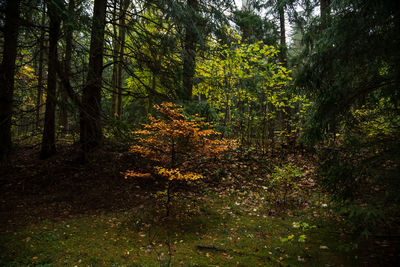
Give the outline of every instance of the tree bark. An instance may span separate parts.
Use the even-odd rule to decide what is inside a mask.
[[[0,161],[7,159],[12,150],[11,129],[11,121],[13,109],[14,80],[15,68],[15,63],[17,51],[18,33],[18,26],[20,6],[20,0],[8,0],[6,3],[5,19],[4,34],[4,38],[3,59],[0,68]]]
[[[120,70],[120,65],[118,61],[119,57],[118,54],[120,50],[120,45],[117,27],[117,26],[114,22],[113,29],[113,35],[114,33],[113,40],[113,63],[114,61],[113,67],[112,80],[111,84],[112,94],[111,117],[117,119],[118,117],[118,79],[119,75],[118,74]],[[118,14],[117,9],[117,1],[115,0],[114,3],[113,21],[116,22]]]
[[[82,105],[80,123],[80,140],[84,152],[87,152],[101,145],[103,137],[100,118],[101,114],[101,97],[102,81],[103,59],[104,34],[106,11],[106,0],[95,0],[94,5],[93,18],[91,34],[91,38],[89,56],[89,65],[87,81],[86,85],[83,90],[82,99]]]
[[[118,119],[122,120],[122,97],[123,73],[123,69],[124,51],[126,34],[125,21],[126,13],[129,7],[130,1],[128,0],[121,0],[122,12],[122,14],[120,14],[119,39],[120,42],[118,63],[119,65],[119,69],[117,77],[117,83],[118,91],[117,89],[118,94],[117,109]]]
[[[278,9],[280,24],[280,58],[282,65],[287,66],[287,56],[286,37],[285,17],[285,13],[284,6],[280,6]]]
[[[115,24],[114,27],[114,43],[113,59],[115,63],[113,68],[112,83],[112,107],[111,116],[117,119],[122,120],[122,85],[123,81],[122,77],[123,71],[122,65],[124,58],[125,36],[125,20],[127,9],[129,8],[130,2],[129,0],[120,0],[120,11],[119,15],[115,10],[114,17],[115,21],[118,14],[119,18],[119,23],[118,32]]]
[[[38,70],[38,85],[36,103],[36,130],[37,128],[38,130],[41,125],[41,119],[43,100],[43,96],[44,86],[43,82],[44,72],[44,64],[45,64],[44,60],[45,48],[44,44],[45,38],[45,29],[44,31],[45,24],[46,10],[46,6],[45,2],[43,2],[43,6],[41,24],[42,30],[41,28],[41,33],[39,41],[39,60],[38,65],[39,63]]]
[[[282,66],[287,67],[288,67],[287,56],[286,36],[285,15],[285,8],[284,4],[280,4],[282,5],[278,7],[279,18],[280,22],[280,59]],[[286,131],[290,134],[290,109],[288,106],[287,101],[282,101],[284,102],[287,109],[285,109],[286,113],[282,110],[278,113],[280,113],[280,118],[281,130]]]
[[[193,80],[195,72],[196,56],[196,33],[194,30],[193,25],[186,25],[186,31],[184,41],[184,49],[183,54],[184,58],[183,63],[183,100],[191,100],[192,98],[193,84]],[[187,5],[191,13],[195,14],[198,10],[198,0],[187,0]]]
[[[58,42],[60,31],[61,18],[59,17],[60,11],[62,7],[62,2],[59,0],[55,0],[48,3],[48,9],[50,21],[49,26],[49,45],[48,68],[47,91],[46,102],[45,119],[43,135],[42,142],[42,147],[40,157],[42,159],[48,158],[56,153],[55,136],[55,121],[56,99],[57,76],[56,72],[58,56],[57,49]]]
[[[68,12],[69,20],[64,23],[65,31],[65,40],[66,48],[65,46],[64,71],[65,77],[70,83],[71,69],[72,47],[73,34],[72,19],[70,19],[74,17],[75,0],[69,0]],[[60,106],[60,124],[62,127],[62,134],[68,133],[68,113],[66,107]],[[68,100],[68,96],[67,89],[63,87],[63,83],[61,83],[61,98],[63,105],[67,104]]]

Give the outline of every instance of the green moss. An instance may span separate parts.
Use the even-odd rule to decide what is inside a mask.
[[[341,248],[348,241],[340,239],[335,222],[330,218],[323,217],[324,209],[316,208],[300,211],[295,215],[287,215],[280,217],[267,216],[261,206],[265,204],[261,194],[257,198],[239,199],[240,194],[236,193],[209,193],[203,200],[195,202],[177,200],[170,218],[162,218],[163,211],[148,210],[146,214],[131,212],[76,217],[63,221],[45,221],[40,224],[30,226],[0,235],[1,251],[0,266],[76,266],[180,266],[257,266],[302,265],[306,266],[337,265],[354,265],[350,255]],[[293,222],[304,222],[315,227],[308,229],[293,228]],[[282,242],[282,239],[291,235],[295,236],[291,242]],[[306,235],[305,242],[298,242],[299,235]]]

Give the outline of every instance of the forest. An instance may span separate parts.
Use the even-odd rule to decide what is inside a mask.
[[[0,0],[0,266],[398,266],[400,257],[400,1],[391,0]]]

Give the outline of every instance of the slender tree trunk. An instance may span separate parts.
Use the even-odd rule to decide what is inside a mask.
[[[106,11],[106,0],[95,0],[94,5],[93,18],[91,34],[91,39],[89,55],[89,65],[87,81],[86,85],[83,90],[82,99],[82,105],[80,123],[80,139],[84,152],[86,152],[101,145],[103,137],[101,123],[101,97],[102,81],[103,59],[104,34]]]
[[[153,103],[153,97],[150,91],[148,93],[147,113],[150,114],[152,113]],[[152,77],[150,86],[151,86],[153,93],[156,89],[156,75],[153,71],[152,73]]]
[[[123,69],[122,67],[124,59],[125,36],[126,35],[125,20],[127,10],[129,7],[130,1],[128,0],[121,0],[122,12],[122,14],[120,14],[120,20],[119,25],[120,23],[119,32],[120,45],[119,56],[119,61],[118,59],[119,69],[117,78],[118,94],[118,98],[117,107],[118,115],[118,119],[122,119],[122,97],[123,75]]]
[[[69,0],[68,12],[69,20],[66,21],[65,26],[65,41],[66,47],[65,47],[64,70],[64,74],[66,79],[70,80],[71,72],[72,45],[73,35],[72,19],[73,17],[75,6],[75,0]],[[62,134],[66,134],[68,131],[68,113],[66,108],[61,106],[60,115],[60,124],[62,127]],[[61,84],[61,98],[63,105],[67,104],[68,100],[68,96],[67,89]]]
[[[114,23],[113,28],[113,56],[112,54],[114,65],[113,63],[112,83],[111,81],[112,96],[111,117],[116,119],[117,118],[118,118],[118,80],[119,75],[118,74],[120,70],[120,65],[118,61],[119,59],[118,54],[120,50],[120,45],[117,27],[116,23]],[[115,0],[114,3],[113,21],[116,22],[118,14],[117,9],[117,1]]]
[[[38,65],[39,63],[38,70],[38,86],[36,104],[36,129],[39,129],[40,126],[43,101],[43,96],[44,86],[43,82],[44,72],[44,60],[45,48],[44,44],[45,38],[45,31],[44,29],[45,25],[46,9],[46,5],[44,1],[43,2],[43,7],[41,23],[42,29],[41,28],[41,33],[39,41],[39,60]]]
[[[121,66],[120,66],[118,74],[118,88],[117,93],[118,91],[117,106],[117,118],[120,120],[122,120],[122,70]]]
[[[224,125],[226,126],[230,126],[231,124],[231,101],[229,93],[226,93],[225,96],[225,114]],[[229,79],[230,79],[226,69],[226,67],[223,68],[224,72],[224,85],[227,89],[228,92],[231,91],[231,84]]]
[[[280,23],[280,50],[281,48],[280,55],[280,60],[283,66],[286,67],[288,66],[287,57],[286,35],[285,18],[285,5],[281,5],[278,10]],[[281,130],[286,130],[290,133],[290,124],[289,120],[290,116],[290,112],[289,108],[287,108],[285,113],[282,109],[279,113],[280,113],[280,118]],[[286,104],[284,105],[287,106],[287,101],[282,101]]]
[[[114,25],[115,45],[114,43],[113,59],[116,63],[114,65],[112,79],[112,91],[113,89],[112,98],[112,107],[111,116],[118,119],[122,119],[122,72],[122,63],[124,59],[125,33],[125,19],[127,10],[129,7],[130,1],[126,0],[121,0],[120,3],[119,23],[118,32],[116,25]],[[117,14],[115,11],[114,15],[115,21]]]
[[[247,104],[246,108],[247,118],[246,117],[247,123],[247,143],[249,147],[251,144],[251,124],[252,120],[251,115],[251,111],[250,102],[248,98],[246,100]]]
[[[0,67],[0,161],[7,159],[12,150],[11,131],[11,120],[13,109],[14,80],[15,68],[15,63],[17,51],[18,31],[19,10],[20,6],[20,0],[8,0],[6,4],[4,32],[4,43],[2,63]]]
[[[280,53],[280,57],[281,63],[285,66],[287,66],[287,56],[286,37],[285,17],[285,13],[284,6],[280,6],[278,12],[279,12],[280,28],[280,49],[281,49]]]
[[[268,120],[268,138],[271,139],[272,143],[274,142],[275,132],[275,120],[270,118]],[[273,113],[275,110],[274,106],[271,103],[270,105],[267,101],[266,108],[266,114]]]
[[[58,57],[57,48],[58,41],[60,33],[60,28],[61,20],[59,16],[59,11],[62,6],[62,2],[59,0],[55,0],[48,3],[48,9],[50,21],[49,28],[49,45],[48,68],[47,93],[46,100],[45,121],[42,142],[42,147],[40,157],[42,159],[48,158],[56,153],[55,136],[55,122],[56,100],[56,94],[57,80],[56,69]]]
[[[191,100],[192,98],[193,84],[193,80],[195,72],[196,56],[196,33],[193,27],[196,27],[192,25],[186,25],[186,31],[184,41],[184,52],[183,57],[184,55],[183,66],[183,96],[184,100]],[[191,10],[195,14],[198,10],[198,0],[187,0],[187,5]]]
[[[59,124],[61,127],[61,135],[65,136],[68,132],[68,113],[67,109],[68,99],[68,94],[62,83],[59,83],[60,95],[61,99],[61,103],[59,106]]]
[[[225,126],[230,126],[231,124],[231,109],[230,102],[228,94],[226,94],[225,111],[225,117],[224,122]]]

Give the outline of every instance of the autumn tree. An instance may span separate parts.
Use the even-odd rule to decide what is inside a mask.
[[[153,176],[166,179],[167,181],[167,208],[169,204],[171,187],[173,181],[178,181],[197,180],[204,176],[197,170],[215,168],[217,164],[215,160],[220,158],[222,154],[236,145],[235,141],[221,138],[214,138],[221,134],[213,130],[210,124],[195,116],[192,120],[183,114],[183,110],[174,104],[169,102],[165,102],[159,105],[155,105],[155,107],[162,117],[159,119],[149,116],[150,123],[144,125],[142,130],[134,131],[138,144],[131,147],[130,151],[140,155],[149,160],[149,165],[139,172],[135,170],[126,172],[126,177],[149,177]],[[169,213],[169,208],[167,210],[167,217]]]

